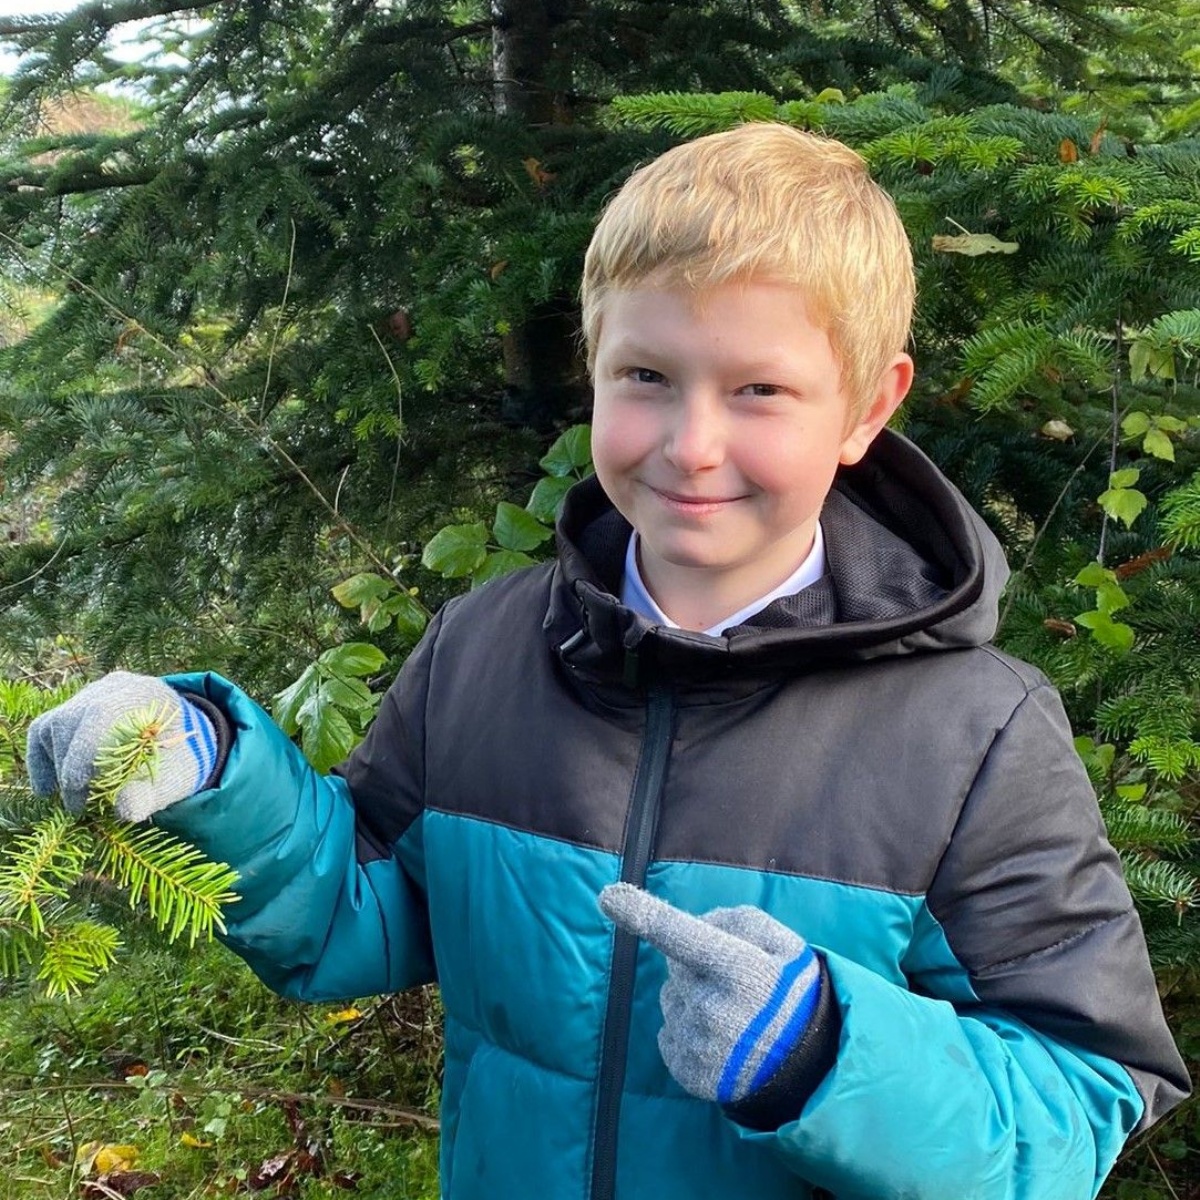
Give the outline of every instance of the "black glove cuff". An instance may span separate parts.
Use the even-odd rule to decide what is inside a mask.
[[[784,1124],[798,1118],[804,1105],[826,1075],[836,1059],[841,1027],[840,1010],[835,999],[824,959],[817,954],[820,971],[820,993],[816,1008],[803,1035],[765,1085],[736,1103],[722,1106],[727,1116],[744,1127],[763,1132],[775,1130]]]
[[[191,692],[179,692],[180,696],[202,712],[212,725],[217,743],[216,759],[212,770],[200,790],[204,791],[218,786],[222,772],[233,742],[233,729],[229,720],[220,708],[209,699],[199,694]]]

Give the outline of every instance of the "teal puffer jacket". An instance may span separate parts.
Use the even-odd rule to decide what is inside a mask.
[[[1129,1132],[1159,1117],[1189,1086],[1161,1014],[1140,928],[1056,695],[1039,673],[989,646],[1004,569],[997,548],[957,493],[908,442],[886,433],[859,467],[843,472],[823,514],[830,575],[718,639],[650,626],[616,602],[627,528],[592,481],[573,492],[561,525],[558,563],[503,578],[446,605],[388,693],[367,740],[334,776],[317,776],[255,703],[213,674],[176,677],[175,686],[204,694],[226,714],[234,736],[220,785],[161,813],[160,823],[239,869],[241,901],[230,910],[228,941],[272,988],[303,999],[356,997],[437,979],[447,1014],[440,1185],[448,1200],[691,1200],[713,1198],[880,1200],[1083,1200],[1094,1195]],[[836,1060],[811,1097],[777,1131],[752,1131],[678,1088],[658,1057],[662,956],[611,927],[595,904],[598,891],[617,879],[633,881],[692,913],[726,905],[755,904],[806,937],[824,956],[842,1022]]]

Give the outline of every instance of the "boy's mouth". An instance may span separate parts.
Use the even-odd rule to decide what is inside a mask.
[[[718,510],[744,497],[738,496],[701,496],[680,493],[655,487],[650,488],[665,505],[678,511],[698,514]]]

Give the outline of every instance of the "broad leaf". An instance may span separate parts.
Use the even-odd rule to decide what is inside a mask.
[[[322,653],[317,660],[320,664],[336,674],[344,676],[362,676],[369,675],[379,670],[387,662],[387,656],[377,647],[368,643],[359,643],[355,642],[338,645]]]
[[[342,607],[353,608],[366,605],[373,601],[378,601],[386,597],[395,586],[391,581],[376,573],[359,573],[343,581],[331,589],[332,595]]]
[[[493,529],[494,540],[502,549],[512,551],[526,551],[534,549],[552,535],[553,531],[527,511],[503,500],[498,504]]]
[[[576,481],[572,476],[545,476],[535,486],[526,507],[538,520],[550,524],[556,520],[565,496]]]
[[[1077,623],[1091,630],[1092,634],[1101,645],[1118,652],[1124,653],[1132,648],[1135,638],[1133,629],[1128,625],[1114,621],[1106,612],[1094,611],[1081,614],[1076,617]]]
[[[576,425],[565,431],[552,445],[539,464],[549,475],[561,477],[570,475],[574,472],[583,472],[591,467],[590,425]]]
[[[471,575],[482,563],[486,555],[488,531],[483,522],[443,527],[426,545],[422,555],[422,563],[426,568],[436,572],[447,578],[456,578]]]
[[[1140,410],[1128,413],[1121,423],[1121,429],[1127,437],[1136,437],[1144,434],[1151,428],[1151,420],[1148,414]]]
[[[300,715],[302,727],[301,747],[312,766],[319,772],[327,771],[344,759],[357,742],[357,737],[345,715],[330,702],[320,703],[314,695],[308,702]]]
[[[1144,451],[1159,459],[1174,462],[1175,458],[1174,446],[1167,434],[1160,428],[1152,428],[1147,432],[1142,444]]]
[[[1120,489],[1129,488],[1138,482],[1141,473],[1138,468],[1127,468],[1111,472],[1108,485],[1112,489]]]
[[[292,736],[298,731],[298,713],[310,696],[314,694],[320,682],[320,674],[316,664],[310,664],[294,682],[274,697],[273,714],[276,721],[286,734]]]
[[[429,617],[427,611],[410,592],[401,590],[383,605],[383,610],[394,622],[398,633],[408,642],[415,642],[425,630]]]
[[[1102,566],[1099,562],[1094,561],[1087,564],[1076,576],[1073,582],[1079,586],[1097,588],[1116,580],[1115,572]]]
[[[1109,516],[1124,523],[1129,528],[1147,505],[1147,497],[1141,492],[1133,488],[1117,487],[1104,492],[1097,498],[1100,505]]]
[[[502,550],[488,555],[481,567],[475,573],[472,578],[475,587],[488,581],[517,569],[535,564],[536,560],[521,551]]]

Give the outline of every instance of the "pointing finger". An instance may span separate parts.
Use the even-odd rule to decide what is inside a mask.
[[[671,960],[699,972],[726,975],[738,964],[745,964],[747,954],[761,955],[762,951],[743,939],[735,936],[702,919],[687,913],[628,883],[617,883],[606,886],[599,894],[600,909],[618,926],[650,943]]]

